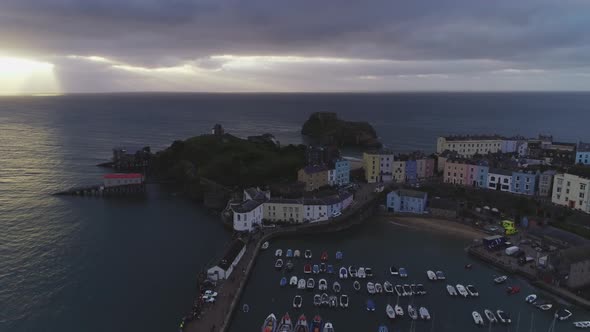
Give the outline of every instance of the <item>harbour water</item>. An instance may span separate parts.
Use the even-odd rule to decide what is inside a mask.
[[[372,121],[384,143],[400,151],[422,149],[433,151],[436,135],[451,133],[491,133],[535,135],[539,132],[552,133],[558,140],[575,141],[588,138],[590,94],[364,94],[359,95],[307,94],[234,95],[218,94],[158,94],[72,95],[48,97],[0,97],[0,331],[167,331],[175,329],[182,315],[189,309],[195,294],[194,281],[197,273],[223,246],[229,237],[218,221],[192,202],[150,186],[145,199],[117,198],[110,199],[50,196],[52,192],[78,185],[96,184],[106,170],[93,166],[110,158],[112,146],[125,146],[131,149],[149,145],[154,150],[162,149],[173,141],[208,132],[214,123],[220,123],[231,133],[241,137],[270,131],[283,143],[301,143],[300,126],[310,113],[318,111],[337,111],[341,118]],[[354,248],[360,252],[373,240],[365,236],[349,243],[348,254]],[[252,319],[249,326],[259,326],[260,317],[251,315],[243,319]],[[333,236],[336,245],[355,234]],[[453,241],[442,241],[441,246],[452,245]],[[256,292],[259,287],[255,285],[246,292]],[[259,267],[265,265],[263,256]],[[260,282],[255,274],[253,282]]]

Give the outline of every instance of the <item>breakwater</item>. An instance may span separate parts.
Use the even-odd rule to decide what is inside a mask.
[[[141,194],[145,193],[145,183],[140,185],[125,185],[119,186],[105,187],[101,185],[97,185],[78,187],[70,188],[70,189],[54,193],[54,195],[86,196],[106,196],[129,195],[134,195]]]

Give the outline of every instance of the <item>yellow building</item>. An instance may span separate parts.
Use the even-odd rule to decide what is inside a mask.
[[[313,191],[325,186],[329,186],[330,170],[327,166],[321,165],[316,166],[307,166],[303,168],[298,171],[298,181],[305,183],[305,191]]]
[[[394,157],[392,152],[386,151],[377,151],[373,152],[367,152],[363,153],[363,165],[365,172],[365,178],[368,183],[383,182],[391,181],[393,178],[393,169]]]
[[[264,219],[273,222],[279,222],[302,223],[304,215],[303,205],[303,201],[299,199],[271,199],[264,203],[263,213]]]

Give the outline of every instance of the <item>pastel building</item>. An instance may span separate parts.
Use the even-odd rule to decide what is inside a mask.
[[[406,181],[406,169],[405,171],[406,165],[406,161],[399,160],[395,160],[393,164],[393,178],[395,182],[400,183],[405,183]]]
[[[305,183],[305,191],[313,191],[330,184],[329,180],[330,178],[330,169],[325,165],[315,165],[313,166],[307,166],[303,168],[298,171],[298,181]]]
[[[270,199],[270,192],[261,190],[257,188],[246,188],[243,193],[243,198],[242,202],[236,203],[230,203],[230,208],[233,212],[233,228],[237,231],[251,231],[253,228],[262,224],[262,220],[264,216],[264,210],[263,203],[269,199]]]
[[[384,151],[380,151],[368,152],[363,153],[363,162],[365,173],[365,178],[368,183],[383,182],[391,181],[393,178],[393,168],[394,156],[391,152],[383,150]]]
[[[535,195],[537,191],[537,187],[539,179],[539,173],[537,172],[517,171],[512,172],[511,188],[511,192],[516,194],[531,195],[529,196]]]
[[[430,178],[434,176],[435,162],[436,161],[432,158],[422,158],[416,160],[416,166],[417,178],[421,179]]]
[[[475,136],[468,135],[464,136],[454,136],[438,137],[437,142],[437,153],[441,153],[445,151],[454,151],[463,157],[470,157],[476,154],[481,154],[494,153],[502,151],[502,144],[505,139],[500,136]]]
[[[351,167],[349,161],[344,159],[339,159],[334,161],[334,181],[335,185],[340,186],[346,185],[350,183],[350,171]]]
[[[488,172],[487,188],[492,190],[496,190],[501,191],[510,192],[511,188],[512,178],[512,171],[508,170],[500,169],[496,169],[490,168]]]
[[[445,168],[443,176],[443,182],[460,185],[468,185],[467,172],[468,165],[463,163],[462,161],[451,160],[447,160],[445,164]]]
[[[553,177],[558,173],[554,170],[547,170],[540,174],[539,178],[538,195],[544,197],[549,197],[552,195],[553,181]]]
[[[465,184],[469,186],[480,188],[487,188],[487,180],[489,167],[487,166],[485,162],[481,161],[472,163],[466,165],[466,180]]]
[[[427,204],[427,193],[413,190],[400,189],[388,193],[387,198],[387,207],[389,211],[401,213],[425,213]]]
[[[335,214],[341,212],[350,206],[353,200],[353,195],[347,192],[343,192],[338,194],[320,198],[307,198],[303,200],[304,221],[315,222],[327,220]]]
[[[556,174],[554,178],[552,196],[552,202],[556,204],[568,207],[568,208],[580,210],[586,213],[590,213],[590,179],[571,174],[566,173],[564,174]]]
[[[417,178],[417,161],[415,160],[410,159],[406,161],[405,162],[405,181],[411,183],[412,183],[416,182]]]
[[[577,146],[576,155],[575,159],[577,164],[579,164],[590,165],[590,143],[586,143],[580,142]]]
[[[264,214],[263,218],[271,222],[303,223],[304,217],[303,199],[287,199],[279,198],[277,199],[270,199],[264,203]]]

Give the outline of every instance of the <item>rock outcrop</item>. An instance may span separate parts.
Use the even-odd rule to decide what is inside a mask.
[[[321,144],[335,144],[339,146],[359,147],[370,148],[377,148],[383,145],[379,142],[375,129],[367,122],[356,122],[340,120],[335,113],[327,112],[317,112],[310,115],[309,119],[304,123],[301,132],[304,135],[316,141]]]

